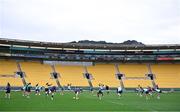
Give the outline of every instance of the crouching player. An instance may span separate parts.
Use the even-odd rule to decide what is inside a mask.
[[[35,95],[40,95],[40,90],[41,92],[42,87],[37,84],[36,83],[35,90]]]
[[[103,95],[103,89],[104,89],[103,85],[99,85],[99,89],[97,93],[97,97],[98,97],[100,101]]]
[[[143,92],[143,88],[139,85],[137,86],[139,87],[134,90],[137,92],[137,95],[142,96]]]
[[[51,100],[55,99],[54,98],[54,95],[56,91],[56,86],[52,86],[49,90],[49,94],[51,94]]]
[[[50,88],[52,84],[46,83],[45,88],[45,93],[47,97],[49,94]]]
[[[119,99],[122,95],[123,90],[121,86],[120,85],[117,89],[117,94]]]
[[[81,91],[81,89],[80,88],[76,88],[74,89],[75,95],[76,96],[72,98],[78,100],[79,99],[79,95]]]
[[[149,98],[148,95],[152,95],[151,91],[152,91],[150,87],[148,85],[148,87],[143,89],[143,91],[145,94],[146,100],[150,99]]]
[[[31,88],[32,88],[31,83],[28,83],[25,88],[25,95],[28,97],[26,98],[30,98]]]
[[[162,92],[159,88],[157,84],[154,89],[155,91],[156,93],[157,91],[157,99],[160,99],[160,93],[162,93]]]

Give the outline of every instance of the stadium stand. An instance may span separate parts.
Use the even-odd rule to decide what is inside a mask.
[[[88,85],[87,81],[83,78],[83,67],[81,66],[72,66],[66,65],[68,66],[62,65],[56,65],[56,71],[62,75],[59,76],[61,76],[60,80],[61,84],[66,86],[68,84],[72,84],[72,86],[88,86]]]
[[[8,83],[6,82],[10,82],[12,85],[13,86],[23,86],[21,79],[16,77],[10,77],[16,73],[13,73],[17,71],[17,69],[16,62],[13,60],[2,60],[1,58],[0,63],[0,73],[1,75],[5,75],[4,77],[0,77],[0,86],[4,86]]]
[[[42,64],[39,62],[20,62],[22,70],[26,73],[26,78],[27,82],[31,82],[33,86],[34,85],[35,85],[39,83],[39,85],[44,85],[48,82],[54,84],[56,83],[51,79],[50,80],[50,75],[51,69],[49,65]]]
[[[119,68],[122,73],[125,74],[126,77],[144,77],[146,76],[144,75],[148,73],[147,66],[144,64],[122,64],[124,65],[120,65]],[[149,80],[137,79],[133,79],[135,80],[124,80],[124,86],[127,87],[138,87],[136,86],[140,85],[144,87],[148,87],[146,86],[151,85],[151,81]]]
[[[113,64],[95,64],[97,65],[88,67],[89,74],[90,73],[91,73],[94,79],[95,80],[92,80],[93,85],[97,87],[99,84],[104,84],[110,86],[117,87],[119,84],[118,80],[116,80],[115,75],[115,69]]]
[[[180,45],[175,44],[165,45],[138,45],[108,44],[95,44],[73,43],[62,43],[42,42],[21,40],[5,39],[0,39],[0,86],[5,86],[9,81],[12,86],[23,86],[22,79],[15,74],[18,70],[16,59],[17,61],[18,59],[22,70],[26,74],[24,78],[27,82],[31,82],[33,86],[38,83],[40,85],[44,85],[48,82],[56,86],[56,81],[50,75],[53,71],[51,65],[45,62],[51,61],[64,62],[62,63],[71,62],[75,63],[66,65],[60,64],[55,65],[56,72],[61,74],[59,80],[61,85],[66,85],[70,83],[74,86],[89,86],[88,80],[83,77],[84,67],[80,64],[87,63],[92,66],[87,66],[88,73],[92,74],[93,78],[92,83],[94,87],[97,87],[100,83],[111,87],[115,87],[119,86],[119,80],[117,80],[115,76],[116,72],[115,68],[114,63],[118,63],[120,72],[126,76],[124,77],[131,77],[129,78],[123,79],[124,85],[126,87],[133,88],[140,84],[144,87],[152,84],[151,80],[147,80],[145,74],[148,74],[147,64],[151,63],[152,73],[155,74],[155,82],[162,88],[180,88],[180,82],[179,84],[180,76]],[[73,65],[79,63],[79,65]]]
[[[180,81],[180,65],[178,64],[153,64],[152,67],[152,71],[156,76],[155,82],[161,87],[166,88],[179,88],[180,86],[179,79]],[[52,84],[56,85],[55,81],[54,80],[50,78],[50,74],[52,71],[51,66],[46,64],[42,64],[39,62],[32,61],[30,62],[20,62],[22,70],[26,73],[26,77],[25,78],[27,82],[31,82],[33,86],[34,85],[38,83],[41,85],[45,85],[46,82],[52,83]],[[89,66],[88,68],[88,72],[92,74],[94,79],[92,82],[95,87],[97,87],[99,83],[111,86],[112,87],[117,87],[119,84],[118,80],[115,77],[115,69],[113,64],[97,64],[94,66]],[[57,72],[61,74],[60,82],[62,85],[66,85],[70,83],[74,86],[88,86],[88,85],[87,81],[83,78],[82,72],[83,74],[83,67],[81,66],[72,66],[56,65],[55,67]],[[148,72],[147,68],[145,64],[123,64],[119,66],[119,68],[121,73],[125,74],[126,77],[144,77]],[[16,62],[13,60],[1,60],[0,63],[0,74],[9,75],[7,74],[12,75],[16,70],[17,72]],[[137,87],[138,84],[145,86],[151,85],[151,84],[150,80],[140,80],[136,79],[138,80],[123,80],[125,87]],[[8,77],[2,77],[0,78],[1,86],[2,86],[6,85],[8,81],[9,82],[14,86],[22,86],[22,82],[20,78]]]
[[[179,88],[180,86],[180,64],[155,64],[157,65],[152,65],[152,69],[154,74],[156,74],[156,80],[155,80],[159,85],[160,87],[167,88]]]

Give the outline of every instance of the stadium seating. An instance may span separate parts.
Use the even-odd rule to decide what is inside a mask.
[[[119,66],[120,73],[121,71],[124,75],[125,74],[126,77],[145,77],[145,74],[149,73],[148,72],[147,66],[144,64],[123,64]],[[133,80],[129,79],[131,80],[124,80],[124,86],[127,87],[138,87],[136,86],[140,85],[144,87],[148,87],[146,86],[151,85],[151,81],[149,80],[137,79]]]
[[[27,82],[31,82],[33,86],[34,85],[35,85],[39,83],[39,85],[44,85],[48,82],[49,83],[55,84],[55,81],[54,80],[50,78],[50,74],[52,71],[50,66],[48,65],[42,64],[39,62],[20,62],[22,69],[26,74],[27,77],[26,78]]]
[[[156,83],[158,83],[160,87],[169,88],[173,88],[171,87],[178,88],[180,87],[180,64],[155,64],[157,65],[152,65],[152,69],[153,71],[156,75]]]
[[[152,64],[152,71],[156,76],[155,82],[161,87],[164,88],[179,88],[180,86],[179,79],[180,81],[180,64]],[[51,66],[47,64],[42,64],[39,62],[28,61],[26,62],[20,62],[22,70],[26,73],[26,78],[25,78],[27,82],[31,82],[33,86],[38,83],[41,85],[45,85],[46,82],[52,83],[52,84],[56,85],[55,80],[49,77],[52,70]],[[90,72],[93,76],[94,80],[92,80],[93,85],[97,87],[99,83],[111,86],[112,87],[116,87],[119,85],[119,81],[115,78],[115,72],[116,74],[115,68],[113,64],[95,64],[95,66],[89,66],[87,67],[89,74]],[[88,84],[87,80],[83,77],[84,69],[82,66],[72,66],[56,65],[55,67],[57,72],[61,74],[60,82],[62,85],[66,85],[70,83],[74,86],[88,86]],[[120,72],[126,75],[126,77],[145,77],[145,74],[149,73],[146,64],[121,64],[119,67]],[[16,61],[10,60],[0,60],[0,75],[4,75],[2,74],[9,75],[7,74],[12,75],[17,69]],[[145,87],[152,84],[150,80],[141,80],[137,79],[135,80],[123,80],[125,87],[137,87],[139,84]],[[4,86],[9,82],[10,82],[12,86],[22,86],[22,82],[20,78],[9,78],[0,77],[0,86]]]
[[[14,75],[14,72],[18,71],[17,70],[17,66],[15,61],[11,60],[0,60],[0,75]],[[8,83],[6,82],[10,82],[11,86],[22,86],[23,84],[22,85],[22,80],[20,78],[6,77],[0,77],[0,86],[4,86]]]
[[[60,77],[61,84],[66,86],[68,84],[72,84],[72,86],[88,86],[88,83],[86,79],[84,78],[83,77],[83,67],[81,66],[70,66],[56,65],[56,71],[61,74],[61,79]]]
[[[93,82],[92,80],[93,85],[97,87],[100,83],[103,84],[110,86],[118,87],[117,86],[119,85],[119,81],[115,78],[115,69],[114,65],[110,64],[95,64],[97,65],[88,67],[88,72],[92,74],[94,78]]]

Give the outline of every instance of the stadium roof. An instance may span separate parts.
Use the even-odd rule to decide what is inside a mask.
[[[47,47],[47,48],[51,47],[56,48],[64,48],[81,49],[98,49],[115,50],[143,50],[160,49],[180,49],[180,44],[167,44],[151,45],[130,45],[114,44],[92,44],[76,43],[60,43],[50,42],[34,41],[25,40],[11,39],[0,38],[0,44],[14,45],[27,46],[43,47]]]

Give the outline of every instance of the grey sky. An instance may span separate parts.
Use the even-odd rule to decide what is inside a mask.
[[[127,40],[135,40],[140,41],[147,44],[180,44],[180,0],[0,0],[0,38],[12,38],[16,39],[37,40],[44,41],[61,42],[65,42],[83,40],[87,39],[90,40],[104,40],[110,42],[121,42]]]

